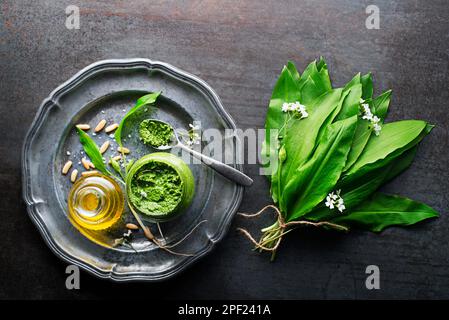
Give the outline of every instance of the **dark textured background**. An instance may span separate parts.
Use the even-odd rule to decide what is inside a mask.
[[[232,1],[226,0],[186,1],[2,1],[0,5],[0,191],[1,195],[0,210],[0,298],[130,298],[134,296],[174,298],[449,298],[448,136],[449,62],[449,3],[445,1],[354,1],[350,0],[302,1]],[[234,228],[248,223],[236,217],[230,232],[211,254],[173,280],[155,284],[118,284],[96,279],[83,272],[80,290],[65,290],[65,265],[46,246],[28,216],[21,198],[20,150],[26,132],[40,103],[55,87],[92,62],[108,58],[142,57],[169,62],[206,80],[220,96],[225,106],[241,128],[262,128],[272,88],[284,63],[290,58],[301,68],[320,55],[326,57],[334,84],[342,85],[357,72],[373,71],[376,92],[390,88],[394,91],[389,119],[420,118],[436,124],[436,128],[421,146],[413,167],[384,189],[424,201],[442,213],[441,218],[408,229],[392,228],[379,235],[357,231],[347,235],[302,229],[287,237],[275,263],[269,263],[267,257],[252,252],[246,240]],[[247,166],[247,171],[255,180],[254,186],[245,191],[241,211],[255,211],[270,202],[267,182],[258,173],[258,166]],[[381,270],[381,291],[365,290],[365,269],[368,264],[377,264]],[[65,6],[75,4],[81,8],[81,30],[65,29]],[[380,30],[367,30],[365,8],[370,3],[380,7]]]

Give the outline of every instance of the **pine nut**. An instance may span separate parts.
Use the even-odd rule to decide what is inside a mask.
[[[128,148],[122,147],[118,147],[117,150],[119,152],[126,154],[130,153],[130,150]]]
[[[116,161],[122,160],[121,159],[121,155],[118,155],[111,158]]]
[[[100,149],[100,153],[102,154],[107,151],[108,148],[110,144],[110,143],[109,139],[108,141],[106,141],[101,145]]]
[[[100,121],[95,128],[94,131],[97,132],[101,131],[105,126],[106,124],[106,120],[104,119]]]
[[[93,169],[95,169],[95,165],[90,161],[88,161],[89,163],[89,167]]]
[[[130,229],[131,230],[138,230],[139,228],[138,226],[132,223],[128,223],[127,225],[126,223],[126,228]]]
[[[81,159],[82,164],[86,170],[89,170],[90,168],[90,162],[84,158]]]
[[[62,169],[62,174],[66,175],[71,167],[73,163],[72,164],[72,160],[71,162],[70,160],[66,162]]]
[[[80,124],[76,125],[76,127],[82,130],[88,130],[90,129],[90,125],[86,124]]]
[[[70,179],[72,183],[76,181],[78,174],[78,170],[76,169],[74,169],[71,174],[71,178]]]
[[[113,123],[115,124],[112,124],[108,126],[105,128],[105,132],[108,133],[113,131],[118,128],[119,125],[117,123]]]
[[[93,171],[85,171],[80,174],[83,176],[87,176],[91,175],[96,174],[99,172],[95,170],[91,170]]]

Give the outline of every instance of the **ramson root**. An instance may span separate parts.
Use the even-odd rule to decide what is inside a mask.
[[[349,231],[347,227],[325,221],[317,222],[313,222],[305,220],[286,222],[279,209],[273,205],[267,205],[259,211],[253,214],[245,213],[236,213],[240,216],[247,218],[254,218],[259,216],[268,209],[273,209],[277,215],[277,220],[270,226],[261,230],[262,231],[262,235],[259,241],[254,238],[249,231],[243,228],[237,228],[237,230],[241,232],[255,245],[255,249],[261,251],[271,252],[271,259],[273,260],[282,240],[285,235],[293,230],[296,226],[303,225],[307,225],[317,227],[325,226],[343,231]]]

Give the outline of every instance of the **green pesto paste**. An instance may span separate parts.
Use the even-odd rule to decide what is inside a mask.
[[[171,126],[165,123],[157,121],[150,119],[146,119],[140,123],[139,132],[140,139],[146,144],[151,145],[149,146],[157,147],[169,145],[172,139],[173,135],[173,130]]]
[[[162,162],[156,161],[150,161],[142,166],[135,174],[131,182],[130,195],[130,201],[144,213],[148,215],[165,215],[172,212],[179,203],[182,197],[183,189],[183,183],[179,175],[174,168]]]

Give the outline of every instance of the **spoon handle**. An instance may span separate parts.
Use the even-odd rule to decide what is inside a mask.
[[[232,167],[205,155],[190,148],[186,146],[181,143],[178,143],[178,147],[188,152],[195,157],[199,159],[207,165],[225,177],[241,185],[246,186],[252,186],[253,180],[249,177],[238,170]]]

